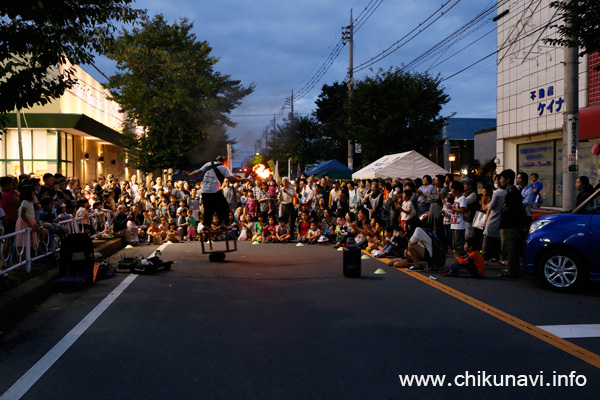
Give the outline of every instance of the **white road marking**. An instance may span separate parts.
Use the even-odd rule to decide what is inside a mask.
[[[537,327],[546,331],[561,338],[593,338],[600,337],[600,324],[579,324],[577,325],[553,325],[537,326]]]
[[[32,367],[0,397],[0,400],[17,400],[21,398],[53,365],[100,316],[138,276],[137,274],[130,274],[106,297],[43,357]],[[168,246],[168,242],[160,246],[157,250],[161,251]],[[151,257],[155,255],[156,251],[149,256]]]
[[[62,339],[42,358],[0,397],[0,400],[16,400],[21,398],[48,370],[74,343],[131,283],[136,279],[138,275],[130,274],[99,304]]]

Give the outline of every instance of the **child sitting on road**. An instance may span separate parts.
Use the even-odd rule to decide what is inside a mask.
[[[252,215],[248,214],[246,214],[244,218],[244,221],[240,223],[240,229],[241,227],[240,234],[237,240],[252,240],[253,234],[254,221],[253,220]]]
[[[286,221],[285,217],[280,217],[278,223],[277,229],[276,230],[276,234],[277,240],[281,243],[289,243],[291,238],[290,228]]]
[[[384,223],[380,220],[374,218],[371,222],[372,224],[372,232],[367,238],[368,243],[367,246],[370,250],[381,250],[387,243],[386,237],[384,233]]]
[[[173,243],[178,243],[180,240],[180,235],[176,225],[173,221],[169,226],[169,230],[167,233],[167,238],[166,236],[167,241],[169,241]]]
[[[458,271],[462,268],[466,269],[473,278],[479,278],[484,276],[486,265],[479,251],[479,244],[476,238],[472,237],[467,239],[466,240],[464,246],[465,255],[459,255],[456,250],[450,250],[450,253],[455,256],[456,262],[449,267],[449,269],[444,269],[440,271],[440,274],[444,276],[458,276]]]
[[[150,226],[147,231],[148,240],[148,244],[154,243],[155,244],[160,244],[162,240],[166,235],[166,233],[161,230],[158,225],[157,221],[153,219],[150,223]]]
[[[260,213],[257,218],[257,222],[254,225],[254,236],[252,237],[252,241],[255,242],[261,243],[262,241],[264,225],[263,217]]]
[[[211,237],[212,241],[220,241],[222,238],[222,234],[221,230],[223,230],[228,229],[221,222],[220,218],[215,214],[213,217],[213,220],[210,228],[213,232],[212,234],[211,232]]]
[[[269,216],[268,219],[268,224],[264,226],[263,231],[263,243],[268,243],[272,242],[276,243],[278,241],[276,236],[277,224],[275,223],[275,219],[273,216]]]
[[[166,237],[167,233],[169,230],[169,224],[167,221],[167,217],[163,217],[165,216],[161,217],[159,226],[158,226],[161,230],[163,234],[162,235],[163,240]]]
[[[335,229],[335,241],[334,248],[339,248],[342,244],[346,239],[349,230],[345,220],[342,216],[338,216],[336,221],[337,223]]]
[[[307,235],[310,228],[310,223],[308,219],[308,214],[306,211],[302,211],[300,220],[298,223],[297,230],[297,234],[298,242],[301,243],[308,243],[308,240]]]
[[[308,244],[316,244],[318,240],[321,235],[321,232],[317,225],[317,221],[311,221],[310,224],[310,228],[307,233],[306,237],[308,240]]]
[[[390,256],[397,257],[402,257],[407,246],[407,242],[405,238],[405,234],[404,230],[400,227],[395,228],[390,226],[385,228],[386,243],[380,251],[380,254],[375,256],[377,258],[382,258]]]
[[[201,214],[199,214],[196,228],[196,232],[198,233],[203,231],[205,227],[203,223],[203,215]],[[200,241],[200,237],[199,235],[199,239]]]

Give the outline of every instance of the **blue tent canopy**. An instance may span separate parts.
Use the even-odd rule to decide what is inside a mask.
[[[336,160],[330,160],[321,163],[317,165],[304,173],[308,176],[315,175],[313,176],[322,177],[326,175],[334,179],[351,179],[353,171],[338,161]]]

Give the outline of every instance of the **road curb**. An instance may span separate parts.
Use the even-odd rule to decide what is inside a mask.
[[[0,321],[7,321],[29,311],[33,306],[41,301],[51,293],[52,289],[52,282],[59,277],[59,267],[57,266],[42,274],[32,278],[17,287],[0,294]],[[124,247],[124,242],[122,238],[116,238],[105,241],[94,248],[94,252],[102,254],[104,259],[119,251]]]

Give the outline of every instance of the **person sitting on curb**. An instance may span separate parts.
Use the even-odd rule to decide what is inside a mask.
[[[458,271],[462,268],[466,269],[473,278],[479,278],[484,276],[486,265],[479,250],[479,244],[476,238],[473,237],[466,239],[464,247],[466,255],[460,255],[454,250],[448,251],[455,256],[456,262],[447,269],[440,270],[440,274],[444,276],[458,276]]]

